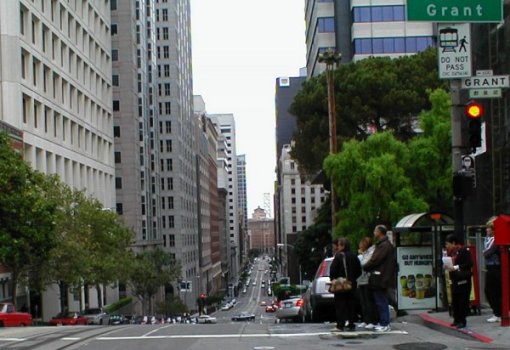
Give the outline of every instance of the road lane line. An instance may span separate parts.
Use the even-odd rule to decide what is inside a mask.
[[[147,337],[156,332],[163,329],[168,328],[172,326],[173,326],[173,324],[169,324],[169,325],[161,327],[160,327],[149,332],[141,336],[143,337]]]
[[[61,338],[61,340],[65,340],[74,341],[79,340],[82,338],[76,337],[65,337]]]
[[[28,339],[24,338],[0,338],[0,341],[25,341]]]
[[[278,338],[299,337],[314,336],[327,335],[331,335],[331,332],[317,332],[315,333],[302,333],[280,334],[226,334],[194,335],[177,335],[155,336],[132,336],[110,337],[99,337],[95,339],[100,340],[129,340],[152,339],[186,339],[209,338],[261,338],[265,337],[270,338]]]

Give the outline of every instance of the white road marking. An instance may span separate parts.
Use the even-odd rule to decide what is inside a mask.
[[[158,328],[151,331],[143,335],[142,337],[147,337],[154,333],[166,328],[168,328],[174,325],[172,324],[170,324],[170,325]]]
[[[65,340],[73,341],[82,339],[81,338],[77,337],[76,337],[65,337],[60,339]]]
[[[24,341],[28,339],[22,338],[0,338],[0,341]]]
[[[114,337],[101,337],[95,338],[98,340],[129,340],[152,339],[186,339],[209,338],[264,338],[262,337],[271,338],[280,338],[299,337],[314,336],[327,335],[331,335],[331,332],[318,332],[316,333],[301,333],[279,334],[217,334],[203,335],[205,334],[197,335],[177,335],[155,336],[136,336]]]

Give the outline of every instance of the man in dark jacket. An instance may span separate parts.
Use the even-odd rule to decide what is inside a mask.
[[[351,331],[355,330],[355,323],[357,320],[357,312],[356,281],[361,274],[361,267],[359,259],[354,253],[350,251],[350,246],[349,241],[345,238],[341,237],[333,241],[333,247],[335,255],[330,267],[330,280],[342,277],[346,278],[352,282],[352,290],[334,293],[335,310],[337,323],[336,328],[341,331],[345,330],[346,325],[346,321],[348,321],[347,329]]]
[[[454,320],[451,325],[457,328],[466,328],[466,318],[470,310],[469,301],[471,289],[472,261],[470,252],[464,247],[458,237],[452,234],[451,234],[446,237],[446,245],[447,255],[452,258],[452,265],[445,265],[445,268],[449,273],[451,283],[452,307],[452,311]]]
[[[383,225],[377,225],[374,230],[374,237],[376,241],[376,246],[373,254],[371,258],[363,267],[365,271],[370,272],[369,285],[373,289],[373,293],[379,316],[380,325],[374,329],[378,332],[387,332],[391,330],[390,321],[388,293],[388,289],[394,287],[396,262],[393,246],[386,235],[388,229]]]

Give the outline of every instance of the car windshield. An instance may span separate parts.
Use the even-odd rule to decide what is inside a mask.
[[[84,314],[98,314],[102,313],[102,310],[98,308],[91,308],[93,309],[88,309],[84,311]]]

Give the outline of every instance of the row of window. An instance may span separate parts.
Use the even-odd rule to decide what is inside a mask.
[[[110,63],[109,53],[103,49],[105,45],[95,40],[101,38],[104,44],[107,42],[106,38],[109,34],[109,30],[100,17],[90,8],[95,15],[95,19],[94,23],[89,23],[90,28],[95,28],[100,21],[101,30],[97,29],[93,31],[94,35],[88,33],[87,28],[83,27],[61,4],[60,7],[59,24],[57,27],[61,33],[66,33],[69,39],[81,52],[80,56],[86,57],[90,59],[92,63],[102,67],[107,67]],[[40,18],[34,15],[30,15],[30,11],[22,5],[20,7],[20,34],[34,45],[41,46],[45,53],[50,44],[50,38],[54,44],[56,40],[62,41],[57,33],[53,32],[50,27],[43,23]],[[52,11],[52,22],[55,22]]]
[[[40,91],[45,95],[53,99],[56,104],[62,106],[68,111],[74,112],[74,114],[83,118],[90,115],[101,118],[100,120],[93,120],[94,124],[101,128],[111,128],[112,118],[111,113],[98,104],[80,89],[55,72],[48,66],[44,64],[26,51],[22,49],[21,58],[21,75],[26,84],[28,84]],[[101,79],[96,81],[96,85],[101,85],[104,89],[105,94],[102,96],[108,96],[107,91],[111,91],[105,81]],[[91,76],[96,78],[96,75]]]
[[[434,47],[434,41],[433,37],[427,36],[422,37],[400,37],[378,38],[363,38],[354,40],[354,50],[355,54],[388,54],[415,53],[423,51],[430,47]]]
[[[113,147],[112,143],[71,119],[46,106],[42,103],[26,94],[22,94],[22,118],[24,125],[52,136],[64,143],[76,147],[86,153],[93,155],[103,162],[110,163],[111,159],[109,155]],[[100,115],[100,111],[94,111],[93,115]]]
[[[354,7],[352,11],[353,22],[357,23],[362,22],[384,22],[401,21],[405,21],[405,6],[401,5],[392,5],[390,6],[376,6],[358,7]]]

